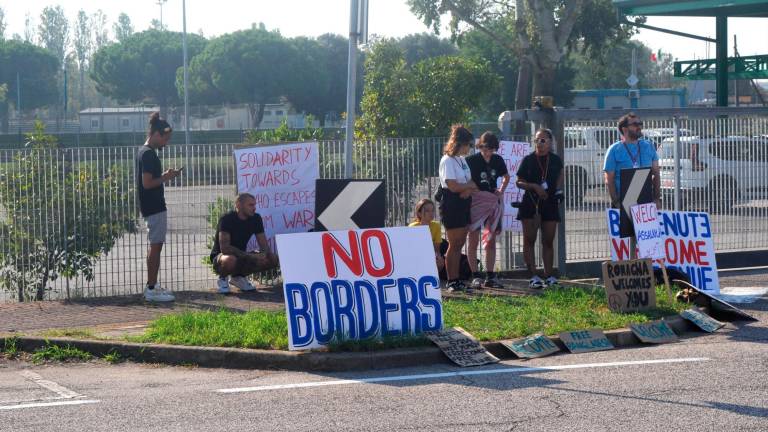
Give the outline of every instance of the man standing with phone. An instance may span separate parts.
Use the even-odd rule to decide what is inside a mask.
[[[172,129],[167,121],[161,118],[159,112],[155,112],[150,116],[147,140],[137,153],[136,158],[136,175],[138,198],[141,214],[146,221],[148,236],[147,269],[147,279],[144,291],[145,300],[153,302],[169,302],[175,299],[172,293],[159,287],[157,281],[160,263],[160,256],[167,233],[167,210],[164,195],[164,183],[178,177],[183,169],[169,169],[163,172],[161,162],[156,151],[165,147],[171,139]]]

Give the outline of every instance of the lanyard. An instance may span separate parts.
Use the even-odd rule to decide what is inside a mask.
[[[623,144],[627,153],[632,161],[633,165],[635,168],[639,167],[638,159],[641,159],[641,150],[640,143],[639,140],[637,144],[638,148],[638,152],[636,157],[634,156],[625,142]]]
[[[541,175],[541,180],[542,184],[546,179],[548,171],[549,165],[549,153],[547,153],[545,162],[545,166],[542,166],[541,162],[538,155],[535,156],[538,165],[540,169]]]

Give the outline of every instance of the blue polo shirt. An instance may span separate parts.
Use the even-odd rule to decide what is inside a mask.
[[[606,172],[615,172],[615,183],[617,194],[620,194],[620,170],[635,168],[634,164],[637,163],[637,168],[644,168],[651,167],[653,162],[659,159],[658,155],[652,142],[645,139],[641,139],[636,143],[625,143],[619,141],[611,145],[605,155],[604,166],[603,170]]]

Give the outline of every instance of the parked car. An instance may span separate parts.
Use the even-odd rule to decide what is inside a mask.
[[[619,134],[616,127],[598,126],[573,126],[564,128],[564,152],[566,199],[572,203],[580,203],[588,189],[598,186],[603,185],[603,160],[608,147],[619,139]]]
[[[768,138],[739,136],[717,137],[703,137],[694,136],[680,138],[680,186],[682,202],[716,212],[730,209],[741,200],[755,196],[762,196],[768,188]],[[667,139],[662,144],[660,155],[661,183],[662,191],[669,200],[674,194],[674,171],[673,140]]]

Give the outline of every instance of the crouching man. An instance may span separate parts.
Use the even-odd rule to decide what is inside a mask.
[[[260,215],[256,213],[256,202],[253,194],[243,193],[237,196],[235,206],[236,210],[224,214],[219,220],[213,248],[210,255],[214,270],[219,275],[218,292],[223,294],[230,293],[229,281],[242,291],[251,291],[255,289],[246,276],[274,268],[279,265],[278,257],[269,248],[264,231],[263,221]],[[255,234],[259,248],[258,252],[246,252],[249,241]]]

